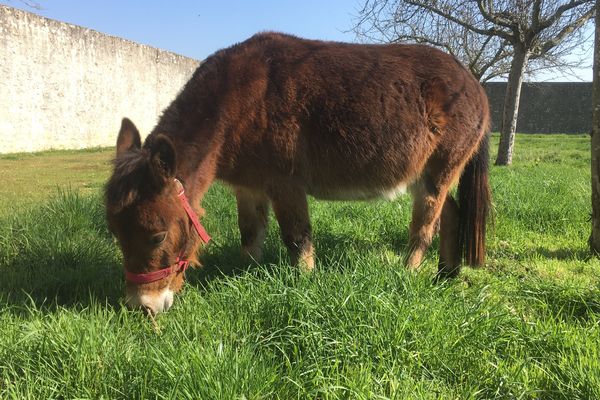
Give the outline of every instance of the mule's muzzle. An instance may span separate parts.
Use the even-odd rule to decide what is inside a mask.
[[[168,311],[167,310],[172,306],[174,297],[173,291],[169,288],[165,288],[160,291],[154,292],[146,292],[140,293],[134,290],[128,288],[125,300],[127,307],[134,309],[142,309],[148,312],[153,316],[159,313]]]

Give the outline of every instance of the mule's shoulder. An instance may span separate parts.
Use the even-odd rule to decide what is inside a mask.
[[[341,42],[304,38],[290,34],[272,31],[267,31],[263,32],[259,32],[240,44],[240,47],[247,47],[260,46],[264,48],[308,48],[312,49],[319,48],[323,49],[327,48],[344,47],[353,47],[357,46],[362,47],[366,47],[370,45]]]
[[[298,41],[305,40],[290,34],[280,32],[272,31],[262,31],[255,34],[249,38],[246,42],[255,42],[278,41]]]
[[[296,45],[309,40],[289,34],[272,31],[263,31],[255,34],[249,38],[225,50],[229,53],[234,53],[240,50],[247,50],[251,48],[267,48],[275,46],[276,47],[287,47]]]

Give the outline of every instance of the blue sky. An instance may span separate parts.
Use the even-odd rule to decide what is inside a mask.
[[[253,0],[170,1],[148,0],[88,0],[84,1],[68,0],[0,0],[0,4],[4,4],[36,13],[46,17],[78,25],[194,58],[203,59],[217,50],[243,40],[260,31],[275,30],[309,38],[344,41],[355,41],[355,35],[350,32],[354,19],[365,0],[303,0],[299,1]],[[587,81],[592,81],[591,67],[578,72],[579,77]],[[543,75],[538,80],[577,80],[572,77],[560,77],[552,75]],[[38,2],[42,10],[33,9],[25,4]]]
[[[353,16],[357,14],[356,9],[360,7],[359,0],[313,0],[291,1],[261,0],[238,1],[216,0],[209,1],[107,0],[88,0],[84,1],[66,0],[39,0],[42,10],[35,10],[18,0],[0,1],[0,3],[36,13],[46,17],[70,23],[199,59],[203,59],[217,50],[243,40],[259,31],[275,30],[318,39],[352,41],[356,38],[353,33],[343,33],[351,28]]]

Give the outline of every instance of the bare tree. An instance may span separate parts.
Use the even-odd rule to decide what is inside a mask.
[[[512,49],[509,43],[505,40],[496,36],[486,36],[476,33],[441,16],[419,6],[403,1],[391,1],[371,0],[366,2],[355,22],[354,31],[362,41],[385,43],[413,42],[433,45],[453,55],[469,68],[475,77],[482,82],[507,75],[510,69],[510,61],[512,57]],[[473,24],[479,23],[473,14],[478,11],[474,8],[465,12],[461,18]],[[484,21],[480,28],[484,29],[491,26]]]
[[[487,48],[481,53],[487,58],[501,45],[510,47],[510,63],[501,130],[501,137],[496,165],[507,165],[511,163],[522,82],[528,65],[531,60],[537,61],[533,64],[538,70],[550,67],[573,65],[563,58],[585,42],[587,37],[583,28],[593,17],[595,8],[594,0],[412,0],[367,0],[360,14],[357,26],[366,21],[373,26],[364,32],[375,32],[378,26],[386,27],[386,24],[373,25],[373,16],[382,15],[387,11],[393,11],[391,21],[400,21],[399,26],[410,27],[419,34],[411,38],[407,30],[402,30],[406,39],[419,40],[434,44],[438,41],[442,44],[451,42],[455,39],[448,39],[448,32],[456,32],[452,37],[460,37],[460,32],[465,30],[486,38],[492,37],[489,42],[479,39]],[[419,39],[424,32],[432,41]],[[438,32],[445,32],[446,36],[438,36]],[[470,61],[461,58],[468,66]]]
[[[592,128],[591,151],[592,203],[592,232],[589,241],[590,248],[593,253],[600,255],[600,18],[596,14],[595,40],[594,51],[593,94],[593,123]],[[596,0],[596,6],[600,8],[600,0]]]
[[[17,1],[28,7],[37,10],[41,10],[43,9],[40,3],[36,1],[28,0],[19,0]],[[13,1],[9,0],[7,1],[10,3]]]
[[[533,57],[539,58],[545,55],[560,58],[561,54],[567,54],[585,39],[582,28],[593,17],[595,8],[593,0],[546,1],[538,0],[531,1],[521,0],[489,1],[477,0],[478,6],[483,17],[497,26],[481,33],[493,34],[504,38],[512,44],[514,52],[508,79],[501,128],[501,134],[496,165],[511,165],[518,112],[520,94],[525,68],[529,60]]]

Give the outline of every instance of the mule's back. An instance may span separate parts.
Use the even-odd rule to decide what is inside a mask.
[[[304,186],[309,194],[326,198],[367,198],[399,192],[419,176],[438,149],[445,151],[452,146],[458,157],[469,158],[474,144],[479,141],[488,123],[487,99],[479,84],[464,67],[452,57],[431,47],[418,45],[365,45],[305,40],[285,35],[268,33],[258,35],[222,53],[221,76],[225,90],[221,93],[219,111],[224,125],[220,177],[235,183],[252,184],[252,177],[277,175],[278,179],[291,179]],[[265,183],[255,181],[258,187]]]

